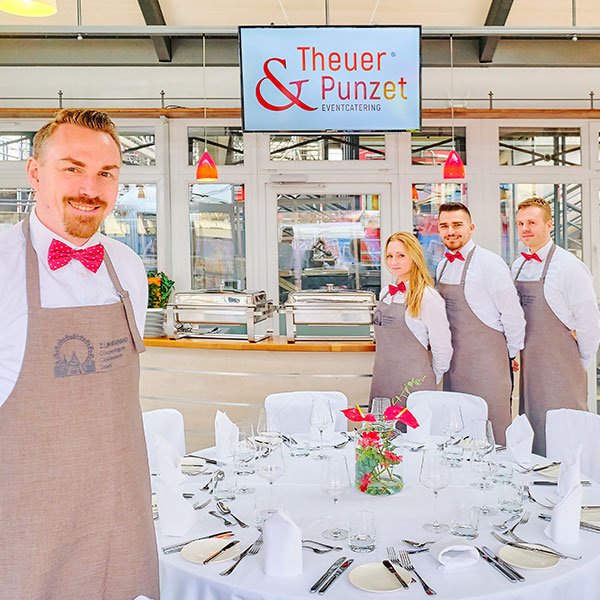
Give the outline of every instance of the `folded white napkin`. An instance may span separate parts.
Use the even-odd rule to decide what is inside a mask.
[[[476,548],[465,541],[458,540],[454,537],[448,536],[437,541],[429,547],[429,552],[441,565],[440,570],[447,571],[464,568],[471,566],[478,562],[479,558],[479,554]]]
[[[217,458],[222,459],[226,459],[232,457],[238,442],[239,436],[239,429],[228,417],[224,412],[217,410],[215,420],[215,441]]]
[[[279,510],[263,524],[264,545],[264,570],[267,575],[282,576],[293,576],[301,574],[303,569],[302,556],[302,537],[300,529],[283,510]]]
[[[162,479],[176,486],[184,482],[185,478],[181,471],[181,456],[176,448],[161,435],[156,435],[155,439],[156,447],[156,456],[158,473]]]
[[[517,463],[526,464],[531,461],[534,433],[526,414],[516,416],[512,423],[506,428],[506,445],[508,456]]]
[[[198,518],[198,514],[193,508],[191,504],[184,499],[179,488],[160,477],[156,477],[153,482],[156,495],[157,504],[160,517],[158,523],[163,534],[169,536],[184,536],[196,523]]]
[[[430,431],[433,414],[429,406],[424,401],[413,408],[411,412],[419,424],[418,428],[407,427],[407,431],[405,437],[407,441],[421,444],[422,443],[427,443],[430,439]]]
[[[581,507],[583,491],[580,482],[580,456],[583,446],[578,446],[576,450],[565,456],[561,464],[558,480],[557,491],[558,496],[562,498],[553,508],[551,523],[544,529],[545,534],[555,542],[561,544],[573,544],[579,540],[580,531]]]

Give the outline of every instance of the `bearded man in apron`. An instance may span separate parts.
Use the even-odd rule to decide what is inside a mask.
[[[141,336],[147,299],[147,282],[142,262],[129,248],[96,232],[116,203],[121,155],[116,129],[106,114],[91,110],[71,109],[62,111],[36,134],[27,173],[36,197],[35,211],[0,236],[0,280],[6,284],[0,306],[0,416],[0,530],[3,536],[0,557],[0,598],[7,600],[50,600],[85,599],[130,600],[141,594],[158,600],[158,561],[152,518],[148,465],[139,402],[139,353],[144,350]]]
[[[595,357],[600,341],[600,318],[591,274],[585,264],[568,251],[555,245],[551,239],[553,221],[549,204],[543,199],[531,198],[519,204],[516,219],[520,239],[527,249],[513,264],[512,271],[527,321],[525,347],[521,354],[521,396],[520,411],[528,416],[534,430],[534,453],[545,455],[545,428],[546,412],[551,409],[566,408],[587,410],[587,380],[585,370]]]
[[[511,401],[512,384],[510,359],[514,359],[524,345],[525,323],[523,312],[508,267],[502,258],[488,250],[475,245],[471,239],[474,228],[468,208],[463,203],[445,203],[440,206],[438,228],[447,252],[437,268],[437,288],[446,303],[446,309],[451,329],[454,352],[450,368],[444,379],[444,390],[471,394],[482,397],[488,403],[488,417],[492,422],[496,442],[504,443],[506,429],[511,422]]]

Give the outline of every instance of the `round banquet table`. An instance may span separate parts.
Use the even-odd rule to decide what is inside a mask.
[[[219,575],[231,562],[203,565],[186,561],[179,553],[166,555],[160,551],[162,547],[227,529],[233,530],[242,550],[256,539],[257,531],[254,527],[254,494],[239,496],[228,504],[234,514],[252,526],[244,530],[238,526],[228,527],[207,513],[215,503],[199,512],[197,524],[184,536],[179,538],[162,535],[159,518],[156,522],[160,566],[161,600],[278,600],[317,597],[308,593],[311,586],[338,557],[354,558],[354,562],[324,595],[332,599],[368,599],[378,595],[355,588],[348,579],[348,574],[353,567],[387,558],[385,547],[407,548],[401,538],[421,541],[435,539],[435,535],[424,531],[421,525],[433,518],[433,493],[418,482],[418,474],[422,453],[404,451],[403,473],[405,485],[401,492],[393,496],[373,497],[353,489],[341,499],[336,507],[320,488],[321,461],[309,457],[301,458],[292,457],[284,446],[285,474],[273,484],[278,503],[302,529],[302,537],[342,546],[343,550],[320,555],[303,549],[303,573],[293,577],[267,576],[263,569],[263,552],[246,556],[230,576]],[[546,525],[537,514],[550,511],[528,501],[524,508],[532,513],[529,522],[518,527],[517,532],[523,539],[547,544],[568,554],[582,554],[582,560],[560,560],[556,566],[544,570],[517,569],[527,580],[521,583],[511,583],[483,559],[470,567],[452,571],[440,571],[440,564],[427,552],[411,555],[416,570],[437,593],[439,599],[563,600],[600,598],[600,534],[581,530],[579,543],[560,547],[542,533]],[[321,531],[332,524],[333,517],[344,519],[349,512],[360,508],[369,508],[375,512],[377,531],[377,549],[370,553],[355,553],[349,550],[346,540],[332,542],[321,537]],[[462,467],[451,469],[451,485],[439,492],[439,515],[441,521],[448,522],[454,506],[459,499],[481,504],[483,493],[470,486],[478,477],[466,461]],[[492,524],[505,520],[508,515],[499,512],[496,516],[480,516],[480,536],[471,543],[478,546],[486,545],[496,554],[502,545],[490,535]],[[180,490],[195,492],[194,502],[208,499],[208,493],[198,490],[207,482],[208,476],[186,477]],[[600,486],[583,487],[583,504],[600,504]],[[405,599],[427,597],[420,584],[414,581],[407,590],[398,590]],[[555,497],[555,487],[531,486],[533,496],[545,503],[544,496]],[[351,443],[344,449],[329,452],[346,454],[352,477],[354,465],[354,450]],[[267,483],[256,475],[242,478],[254,487],[266,487]],[[539,475],[518,475],[523,481],[545,479]],[[498,486],[486,493],[493,499]],[[211,449],[197,454],[213,456]]]

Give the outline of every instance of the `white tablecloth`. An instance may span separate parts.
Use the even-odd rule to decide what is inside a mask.
[[[157,522],[162,600],[268,600],[308,598],[310,587],[335,559],[343,555],[354,559],[352,566],[327,590],[326,597],[334,599],[371,599],[374,594],[357,589],[349,582],[347,572],[356,566],[386,559],[385,546],[405,547],[401,538],[417,540],[436,539],[422,529],[422,523],[431,522],[433,510],[433,494],[417,482],[421,453],[404,452],[404,471],[405,487],[400,493],[390,497],[371,497],[354,489],[339,501],[334,514],[332,502],[319,488],[321,462],[312,458],[291,458],[286,452],[286,474],[274,484],[281,505],[302,528],[303,537],[325,541],[319,533],[331,524],[332,514],[342,517],[358,507],[367,507],[376,512],[378,540],[375,552],[360,554],[349,551],[346,540],[332,543],[345,547],[343,551],[319,555],[304,549],[304,567],[302,576],[284,578],[264,575],[262,553],[246,557],[230,576],[219,575],[231,562],[204,566],[186,561],[179,554],[163,555],[159,547],[227,529],[204,510],[198,524],[183,538],[162,536]],[[472,567],[451,572],[440,572],[438,562],[427,553],[411,555],[414,565],[427,583],[437,591],[439,599],[566,600],[596,599],[600,597],[600,534],[582,531],[578,545],[559,547],[543,535],[544,522],[537,518],[538,513],[548,511],[531,502],[524,507],[532,513],[529,523],[519,526],[517,533],[526,540],[546,543],[571,554],[583,554],[582,561],[562,560],[549,570],[520,570],[527,580],[523,583],[511,583],[482,559]],[[467,485],[478,477],[466,466],[452,470],[451,486],[441,491],[439,497],[439,512],[442,521],[448,521],[454,503],[459,499],[470,498],[474,504],[481,504],[482,493]],[[491,525],[506,519],[504,512],[494,516],[482,517],[480,537],[473,544],[486,545],[496,552],[502,545],[490,536]],[[245,495],[229,503],[233,512],[249,524],[254,524],[254,495]],[[196,501],[207,498],[207,492],[197,491],[206,481],[207,477],[189,477],[181,491],[196,491]],[[233,529],[242,549],[258,536],[254,527],[244,529],[234,525]],[[600,504],[600,486],[584,488],[583,504]],[[425,594],[419,583],[413,583],[409,590],[401,592],[403,598],[424,598]],[[554,492],[552,487],[532,486],[533,494],[541,500]],[[352,476],[354,462],[353,449],[350,444],[345,450],[331,450],[346,453]],[[263,487],[267,484],[256,476],[243,478],[254,486]],[[488,493],[492,499],[495,492],[491,489]],[[527,480],[535,477],[519,476]]]

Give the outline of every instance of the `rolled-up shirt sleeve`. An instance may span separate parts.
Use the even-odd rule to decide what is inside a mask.
[[[444,373],[448,371],[453,353],[451,338],[451,333],[443,298],[435,291],[431,288],[427,288],[423,297],[422,306],[421,319],[427,330],[432,356],[432,367],[436,377],[436,383],[440,382]]]

